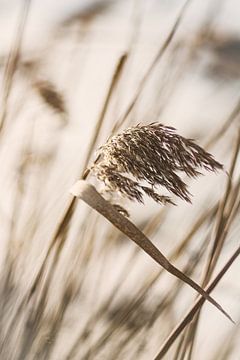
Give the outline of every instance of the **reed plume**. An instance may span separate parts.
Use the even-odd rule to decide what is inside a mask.
[[[159,185],[164,188],[169,192],[186,201],[191,203],[191,195],[188,190],[186,183],[181,179],[180,174],[184,174],[190,177],[196,177],[201,174],[200,170],[215,171],[223,168],[223,166],[213,158],[213,156],[198,145],[191,139],[185,138],[177,134],[175,128],[157,123],[152,123],[148,125],[138,125],[128,128],[121,133],[111,137],[104,145],[99,148],[97,158],[90,170],[98,179],[104,182],[106,191],[113,193],[118,192],[123,196],[131,200],[136,200],[143,203],[143,195],[145,194],[150,197],[156,202],[164,204],[173,202],[170,196],[161,195],[158,192]]]

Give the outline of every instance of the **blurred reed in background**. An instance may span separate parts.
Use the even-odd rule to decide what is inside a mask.
[[[182,360],[199,359],[216,360],[237,359],[239,352],[239,260],[239,227],[240,185],[239,160],[240,91],[239,55],[240,33],[219,29],[218,20],[225,11],[226,1],[214,1],[204,8],[199,7],[199,1],[174,2],[170,5],[163,1],[150,2],[138,1],[93,1],[86,3],[57,22],[42,42],[29,48],[26,41],[35,4],[28,0],[22,2],[10,51],[0,54],[2,83],[0,124],[1,190],[1,237],[0,358],[5,360],[44,359],[72,360],[77,359],[159,359]],[[121,232],[95,211],[69,194],[69,188],[79,178],[86,178],[101,191],[101,187],[89,173],[88,168],[96,158],[96,150],[111,136],[139,123],[149,124],[154,122],[176,127],[183,136],[197,139],[197,143],[223,164],[225,172],[213,175],[209,174],[198,181],[185,180],[193,196],[191,205],[173,197],[176,206],[172,206],[169,198],[163,193],[163,206],[145,198],[145,205],[133,204],[127,200],[120,200],[118,205],[125,215],[129,212],[133,223],[187,276],[193,279],[209,293],[220,283],[212,295],[234,319],[238,325],[232,324],[210,305],[200,298],[180,280],[169,275]],[[196,99],[201,91],[206,94],[205,106]],[[184,187],[181,197],[188,200],[189,196]],[[114,193],[107,199],[114,203],[116,199]]]

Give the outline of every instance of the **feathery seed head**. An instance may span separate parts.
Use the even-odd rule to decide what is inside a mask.
[[[107,142],[99,148],[97,162],[96,160],[90,170],[99,180],[103,181],[107,190],[111,192],[117,192],[131,200],[136,200],[142,203],[144,193],[157,202],[162,204],[173,203],[169,196],[159,195],[155,190],[159,186],[165,187],[169,192],[188,202],[191,202],[190,197],[191,196],[184,181],[180,178],[179,173],[184,173],[189,177],[195,177],[201,174],[199,170],[204,169],[210,171],[214,171],[224,168],[221,164],[214,160],[213,156],[204,150],[191,139],[187,139],[177,134],[174,128],[157,123],[152,123],[148,125],[139,124],[125,130],[121,133],[109,138]]]

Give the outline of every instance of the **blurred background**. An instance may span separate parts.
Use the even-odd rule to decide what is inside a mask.
[[[56,360],[89,359],[154,359],[171,332],[189,310],[196,297],[196,293],[164,271],[134,244],[99,215],[69,194],[69,189],[95,157],[95,150],[112,135],[131,125],[157,122],[175,127],[180,134],[194,139],[224,165],[225,172],[205,175],[196,180],[187,182],[194,201],[191,205],[175,199],[177,206],[160,206],[147,199],[144,205],[122,201],[122,205],[129,211],[131,220],[146,234],[173,263],[200,284],[206,285],[220,270],[239,245],[239,193],[240,59],[240,5],[238,0],[185,1],[173,0],[98,0],[50,0],[0,0],[0,67],[1,89],[0,126],[1,195],[0,212],[0,247],[1,295],[0,358],[5,360],[46,359]],[[238,258],[226,273],[212,295],[237,322],[234,326],[208,302],[175,340],[164,358],[172,360],[201,359],[239,360],[240,347],[239,343],[240,263]],[[99,187],[98,183],[89,176],[89,181]]]

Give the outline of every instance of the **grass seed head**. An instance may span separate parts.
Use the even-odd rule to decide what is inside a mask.
[[[148,125],[139,125],[128,128],[121,133],[109,138],[107,142],[99,148],[99,152],[97,160],[91,168],[91,172],[100,180],[104,182],[106,190],[113,192],[118,192],[123,196],[131,200],[136,200],[143,203],[143,194],[147,195],[160,204],[173,203],[170,197],[158,194],[156,189],[160,186],[164,187],[171,193],[188,202],[191,202],[189,193],[186,183],[179,177],[182,173],[190,177],[196,177],[201,174],[201,170],[214,171],[224,168],[223,166],[213,158],[213,156],[198,145],[191,139],[187,139],[177,134],[174,128],[157,123],[152,123]]]

